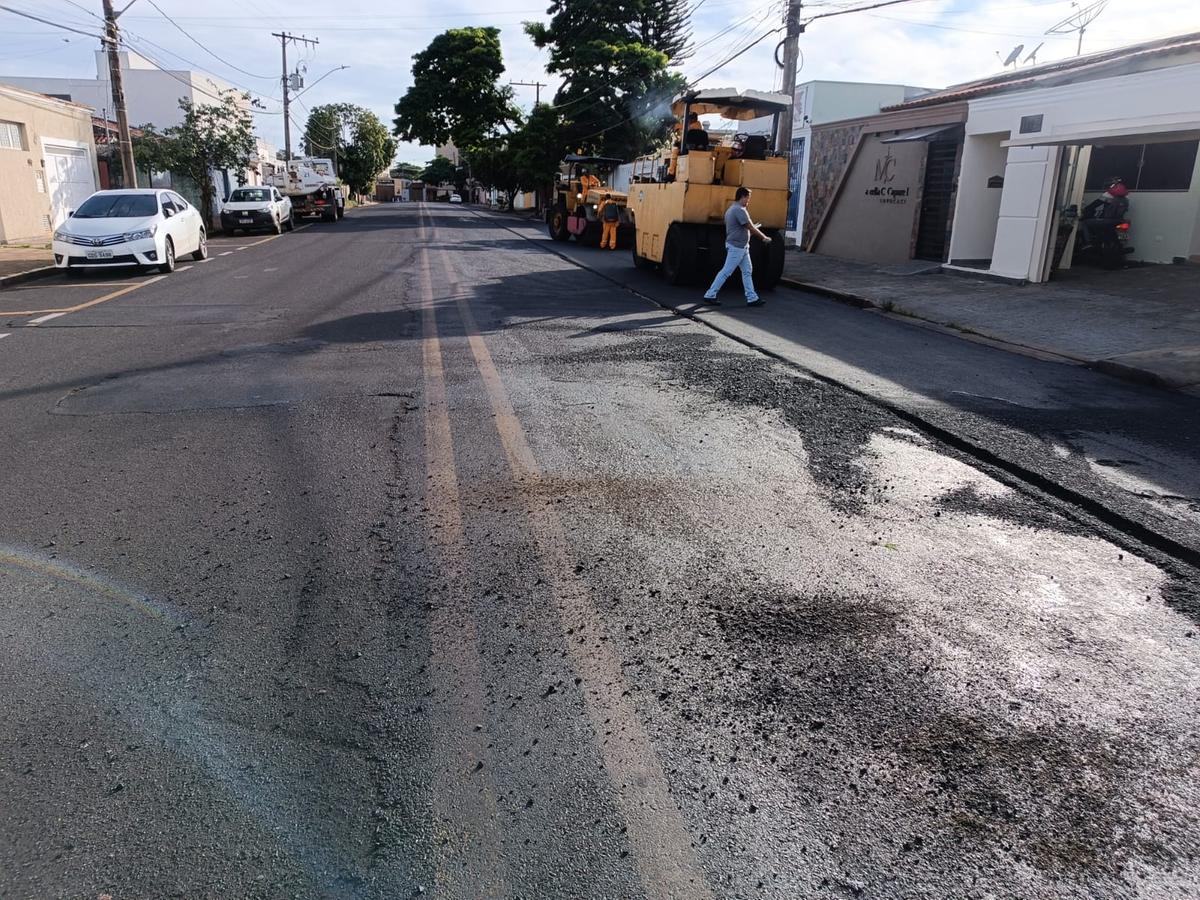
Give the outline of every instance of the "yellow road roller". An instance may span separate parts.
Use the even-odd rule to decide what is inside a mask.
[[[709,280],[725,260],[725,233],[723,218],[740,186],[752,189],[749,216],[773,240],[768,244],[752,239],[751,249],[755,286],[761,290],[773,288],[782,276],[785,249],[783,237],[789,196],[787,155],[772,151],[780,116],[790,103],[785,94],[749,90],[709,89],[685,93],[676,98],[671,110],[681,123],[693,123],[692,114],[713,115],[744,124],[754,120],[763,133],[742,133],[715,140],[703,128],[680,126],[677,146],[636,160],[627,199],[635,231],[633,263],[641,268],[659,267],[669,284],[686,284]]]
[[[563,161],[564,170],[555,186],[553,198],[546,215],[546,223],[550,236],[557,241],[569,241],[573,235],[579,243],[598,247],[601,241],[602,224],[598,216],[599,206],[607,193],[620,211],[618,222],[618,247],[632,246],[633,232],[626,208],[627,194],[606,186],[605,181],[611,181],[612,170],[622,163],[619,159],[570,153]]]

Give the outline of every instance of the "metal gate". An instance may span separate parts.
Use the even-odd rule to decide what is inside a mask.
[[[938,261],[945,261],[948,226],[952,211],[955,166],[959,141],[931,141],[928,148],[915,252],[915,258]]]

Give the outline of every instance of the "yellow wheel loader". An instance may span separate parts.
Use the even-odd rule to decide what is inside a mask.
[[[573,236],[580,244],[599,246],[602,233],[602,224],[598,216],[598,208],[607,193],[620,210],[618,225],[618,246],[627,247],[633,244],[633,227],[626,210],[627,194],[608,187],[605,182],[611,183],[612,170],[623,161],[613,158],[570,154],[563,159],[564,170],[555,186],[552,201],[546,216],[546,222],[550,236],[557,241],[569,241]]]
[[[740,123],[758,119],[771,134],[741,133],[732,138],[713,142],[706,131],[694,124],[681,132],[677,147],[635,160],[627,204],[635,228],[633,263],[641,268],[659,268],[670,284],[695,283],[710,280],[726,259],[724,215],[732,204],[738,187],[751,188],[750,217],[772,239],[769,245],[752,237],[750,246],[756,287],[760,290],[772,289],[782,276],[788,196],[788,156],[772,152],[780,114],[790,105],[788,96],[777,93],[710,88],[677,96],[671,110],[681,123],[693,123],[692,114],[714,114]]]

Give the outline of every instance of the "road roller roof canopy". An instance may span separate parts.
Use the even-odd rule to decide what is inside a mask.
[[[715,114],[727,119],[744,121],[775,114],[784,111],[790,104],[788,96],[781,93],[751,90],[739,91],[729,88],[703,90],[678,96],[671,107],[675,117],[682,117],[687,106],[689,111],[699,114]]]
[[[574,154],[568,154],[563,158],[563,162],[574,164],[586,164],[615,166],[623,164],[623,160],[615,158]]]

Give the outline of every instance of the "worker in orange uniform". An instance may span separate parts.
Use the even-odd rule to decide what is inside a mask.
[[[611,194],[606,193],[597,209],[597,215],[602,224],[602,234],[600,247],[612,250],[617,250],[617,239],[620,216],[620,207],[617,202],[612,199]]]
[[[593,189],[599,189],[602,185],[600,179],[586,170],[583,170],[580,177],[582,193],[586,196],[588,192]]]

